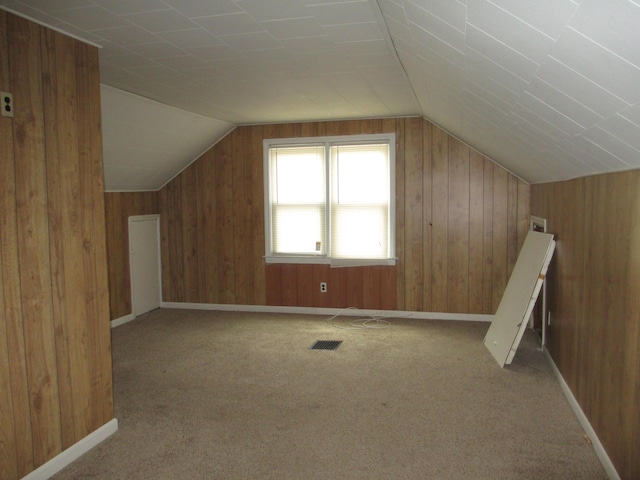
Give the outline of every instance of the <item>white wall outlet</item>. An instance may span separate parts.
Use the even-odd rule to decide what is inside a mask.
[[[320,285],[320,290],[322,293],[326,293],[327,291],[327,283],[325,282],[321,282]]]
[[[5,92],[0,92],[1,102],[1,112],[2,116],[9,117],[14,117],[14,112],[13,97],[11,93]]]

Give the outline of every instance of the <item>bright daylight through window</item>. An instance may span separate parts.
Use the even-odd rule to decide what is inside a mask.
[[[395,265],[395,210],[394,206],[395,134],[264,140],[266,262],[272,263],[330,263],[337,266],[358,265]]]

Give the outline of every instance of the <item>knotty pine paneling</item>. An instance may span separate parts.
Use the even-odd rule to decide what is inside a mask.
[[[159,192],[159,207],[162,218],[163,296],[165,301],[297,306],[355,307],[466,313],[494,313],[500,300],[528,225],[529,186],[435,125],[417,118],[335,121],[238,127]],[[345,268],[311,265],[264,265],[264,228],[263,142],[264,138],[396,132],[396,248],[398,260],[397,266]],[[328,293],[321,294],[318,288],[321,281],[328,282]]]
[[[552,320],[547,333],[549,351],[616,468],[621,478],[630,480],[640,478],[640,461],[636,452],[640,435],[640,307],[640,200],[640,170],[588,177],[575,180],[532,186],[532,214],[548,219],[548,230],[556,236],[557,248],[548,275],[548,305]]]
[[[2,388],[0,396],[0,479],[22,478],[113,418],[113,411],[107,279],[105,245],[99,86],[97,49],[0,10],[0,89],[14,93],[14,119],[0,116],[0,206],[3,222],[0,232],[0,307],[4,311],[0,328],[0,369]]]
[[[110,320],[117,319],[132,313],[131,287],[130,278],[129,231],[128,220],[130,216],[155,214],[159,213],[157,192],[108,192],[104,195],[106,226],[106,243],[108,262]]]

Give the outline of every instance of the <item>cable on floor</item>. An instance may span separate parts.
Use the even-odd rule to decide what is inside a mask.
[[[341,324],[336,322],[336,319],[347,310],[359,310],[355,307],[348,307],[343,309],[333,316],[324,320],[335,328],[351,330],[380,329],[389,328],[392,324],[384,318],[392,318],[390,317],[378,317],[370,316],[367,318],[362,318],[349,321],[347,324]]]

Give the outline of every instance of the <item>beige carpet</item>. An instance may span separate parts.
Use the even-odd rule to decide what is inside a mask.
[[[56,479],[487,479],[603,479],[607,477],[563,395],[531,331],[526,334],[512,365],[502,370],[482,344],[489,323],[413,320],[393,320],[387,330],[340,330],[315,316],[188,311],[161,309],[113,330],[115,397],[118,432],[57,475]],[[316,340],[343,340],[343,344],[335,351],[309,349]]]

